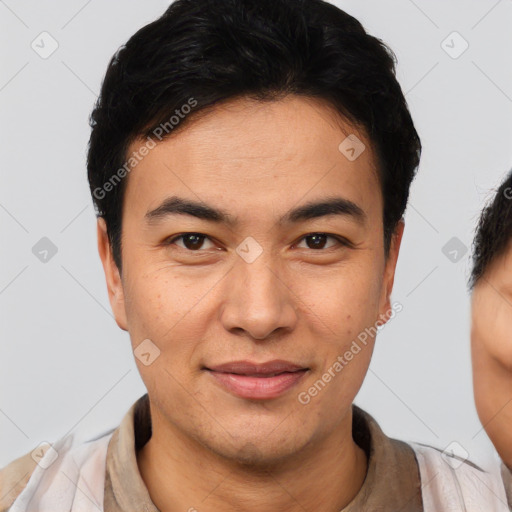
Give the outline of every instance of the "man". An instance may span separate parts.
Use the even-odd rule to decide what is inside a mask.
[[[438,450],[387,438],[371,416],[352,404],[369,366],[377,331],[396,311],[390,298],[404,225],[402,218],[422,147],[395,76],[393,54],[349,15],[321,0],[177,0],[162,17],[138,31],[111,60],[92,120],[87,173],[98,216],[98,246],[113,312],[120,328],[129,332],[136,361],[148,393],[134,404],[118,428],[85,443],[64,437],[46,449],[36,468],[27,455],[3,469],[4,510],[149,511],[257,511],[462,510],[507,510],[504,483],[467,462],[441,456]]]
[[[490,202],[483,210],[474,241],[473,266],[470,282],[472,293],[472,327],[471,331],[473,379],[475,402],[480,420],[501,458],[508,468],[512,468],[512,445],[510,437],[510,425],[512,425],[512,345],[510,341],[510,332],[512,325],[512,174],[510,171]],[[506,468],[502,466],[502,474],[507,478]],[[508,493],[508,501],[512,502],[510,487]]]

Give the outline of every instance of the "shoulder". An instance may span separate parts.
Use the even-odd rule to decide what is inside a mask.
[[[26,486],[37,465],[37,461],[43,457],[49,448],[50,444],[44,444],[34,448],[34,449],[14,460],[4,467],[0,469],[0,512],[6,512]]]
[[[16,459],[0,470],[0,512],[6,512],[19,503],[23,511],[29,502],[39,503],[43,499],[45,506],[56,509],[52,506],[58,503],[63,510],[75,503],[80,503],[78,510],[92,510],[91,505],[102,503],[104,483],[106,454],[110,440],[115,429],[110,429],[91,439],[85,440],[76,437],[72,434],[61,438],[51,445],[47,443],[40,445],[30,452]],[[77,487],[81,488],[81,494],[74,496]],[[70,480],[75,486],[70,486]],[[82,503],[86,499],[89,503]]]
[[[467,459],[454,454],[446,450],[444,451],[432,446],[412,442],[408,444],[414,449],[420,472],[425,512],[439,510],[440,506],[444,510],[466,510],[492,512],[509,511],[505,489],[498,468],[484,470]]]

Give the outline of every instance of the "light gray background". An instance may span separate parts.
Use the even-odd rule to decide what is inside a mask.
[[[0,467],[44,441],[52,442],[72,429],[91,436],[117,425],[131,404],[145,392],[131,353],[128,335],[117,327],[112,317],[96,246],[95,218],[86,180],[85,157],[89,134],[88,119],[110,56],[138,29],[162,14],[169,1],[58,1],[0,0],[1,73],[0,77],[1,161],[0,215],[1,235],[0,295],[1,332]],[[335,2],[393,48],[399,60],[398,75],[424,146],[422,164],[412,188],[393,299],[403,304],[403,311],[381,331],[366,382],[355,401],[378,420],[386,433],[394,437],[428,443],[443,448],[456,439],[476,462],[487,466],[494,461],[495,453],[477,418],[473,402],[469,342],[469,298],[466,289],[470,252],[454,263],[441,250],[455,236],[469,249],[479,210],[511,165],[512,99],[512,0],[415,0],[353,0]],[[48,59],[42,59],[30,46],[43,30],[49,32],[60,46]],[[470,44],[468,50],[455,60],[447,54],[441,44],[455,30]],[[31,251],[40,238],[47,237],[59,248],[57,254],[44,264]],[[458,50],[461,42],[452,36],[444,43]]]

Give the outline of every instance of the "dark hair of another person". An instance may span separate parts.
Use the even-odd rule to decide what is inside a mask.
[[[95,107],[90,117],[91,132],[87,161],[88,178],[97,215],[104,218],[116,265],[121,270],[121,219],[126,178],[106,191],[105,185],[126,162],[128,146],[139,137],[148,137],[193,98],[194,108],[169,134],[181,129],[202,110],[223,101],[243,97],[264,101],[278,100],[292,94],[324,100],[354,126],[363,128],[376,155],[384,205],[383,218],[384,247],[388,254],[392,233],[405,212],[411,183],[419,163],[421,143],[412,121],[404,96],[395,76],[396,59],[392,51],[380,40],[367,34],[357,20],[333,5],[321,0],[175,0],[163,15],[134,34],[110,60]]]
[[[501,184],[494,196],[483,209],[478,223],[473,243],[473,264],[469,284],[471,290],[483,276],[491,264],[499,257],[503,255],[512,239],[512,171],[510,171],[505,179]]]

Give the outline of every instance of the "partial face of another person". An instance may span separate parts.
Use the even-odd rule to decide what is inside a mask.
[[[487,353],[502,364],[508,364],[508,370],[512,371],[511,345],[512,317],[512,243],[509,243],[507,249],[499,256],[495,258],[475,285],[472,295],[472,341],[485,348]]]
[[[272,464],[314,447],[344,427],[350,432],[350,408],[368,369],[374,343],[372,334],[348,362],[346,356],[358,335],[389,316],[391,308],[389,299],[403,226],[399,225],[387,258],[384,250],[383,227],[383,198],[371,142],[320,101],[290,95],[282,100],[263,103],[241,98],[224,103],[161,142],[128,174],[122,222],[122,278],[108,253],[104,259],[111,303],[119,326],[129,331],[134,350],[146,339],[161,352],[149,366],[135,360],[151,400],[153,432],[166,432],[200,445],[225,458],[253,464]],[[338,149],[348,134],[355,134],[367,147],[356,159],[349,158]],[[285,366],[267,366],[265,378],[247,363],[261,364],[274,361],[284,362]],[[174,199],[201,204],[202,209],[177,208]],[[107,248],[103,223],[99,221],[100,244]],[[304,207],[330,201],[337,204],[310,209]],[[128,151],[136,151],[145,141],[136,141]],[[339,356],[347,363],[339,371]]]
[[[505,464],[512,469],[512,446],[510,442],[510,427],[512,421],[512,346],[510,333],[512,328],[512,243],[509,243],[505,251],[500,255],[495,257],[475,284],[472,295],[471,348],[473,371],[473,384],[476,407],[481,423]]]

